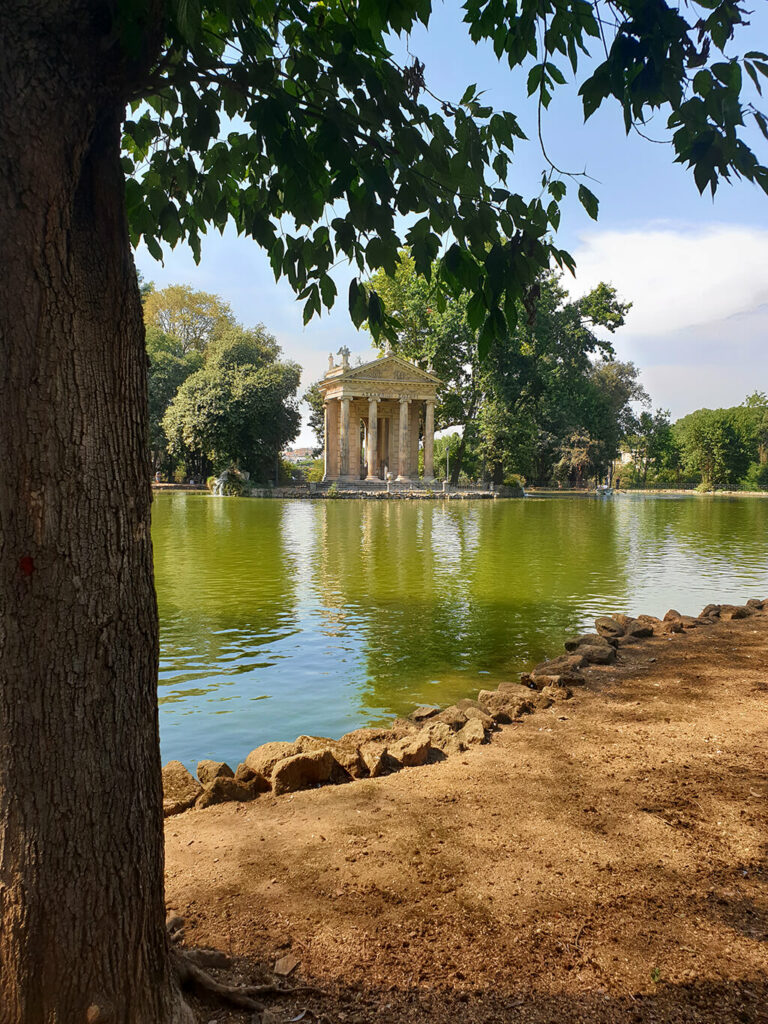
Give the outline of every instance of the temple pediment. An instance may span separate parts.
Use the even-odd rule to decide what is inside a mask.
[[[349,367],[335,380],[354,381],[366,381],[429,384],[437,387],[441,382],[438,378],[400,357],[395,355],[388,355],[357,367]]]

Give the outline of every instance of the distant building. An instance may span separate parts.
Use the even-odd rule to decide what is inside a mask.
[[[442,382],[434,375],[398,356],[389,354],[359,366],[349,366],[349,349],[341,348],[342,363],[338,366],[330,354],[328,371],[318,385],[324,400],[325,424],[325,480],[346,482],[385,480],[390,474],[403,482],[418,478],[419,440],[423,432],[423,475],[426,482],[434,479],[433,452],[436,393]]]
[[[301,448],[289,449],[282,453],[282,458],[286,461],[294,464],[312,460],[315,449],[310,447],[303,447]]]

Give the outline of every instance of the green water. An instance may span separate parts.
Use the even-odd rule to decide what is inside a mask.
[[[743,601],[752,596],[768,596],[768,502],[761,499],[611,497],[452,502],[287,501],[223,498],[177,493],[156,496],[153,531],[161,629],[160,718],[163,761],[176,758],[190,765],[203,756],[226,760],[234,765],[259,743],[306,733],[336,737],[360,725],[380,722],[419,703],[448,703],[506,678],[543,657],[561,652],[563,638],[588,625],[597,614],[619,610],[663,614],[670,606],[695,615],[708,601]]]

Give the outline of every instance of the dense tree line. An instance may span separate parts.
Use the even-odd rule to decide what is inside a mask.
[[[739,406],[720,409],[699,409],[672,423],[668,414],[659,409],[653,416],[645,412],[637,419],[634,431],[627,435],[626,448],[631,461],[620,469],[616,481],[623,487],[697,487],[701,490],[768,490],[768,398],[763,392],[754,392]]]
[[[631,304],[620,300],[612,286],[602,283],[582,298],[571,300],[558,274],[551,272],[540,275],[526,302],[519,301],[513,318],[516,327],[503,342],[493,341],[481,360],[468,295],[440,296],[431,283],[417,273],[412,253],[402,249],[392,274],[376,273],[370,283],[399,320],[398,334],[390,344],[395,351],[436,373],[445,383],[436,412],[437,429],[460,428],[435,441],[435,468],[438,479],[492,479],[499,484],[515,475],[531,485],[580,486],[607,479],[622,487],[698,487],[703,490],[731,489],[768,490],[768,398],[757,391],[736,408],[696,411],[673,424],[667,411],[653,410],[634,363],[617,360],[609,336],[622,326]]]
[[[150,444],[154,469],[162,474],[200,479],[234,465],[249,472],[255,480],[273,479],[279,453],[297,434],[301,423],[296,400],[301,368],[294,362],[280,360],[281,348],[262,324],[250,329],[238,324],[228,304],[215,295],[199,292],[185,285],[173,285],[160,291],[148,289],[144,299],[149,375]]]

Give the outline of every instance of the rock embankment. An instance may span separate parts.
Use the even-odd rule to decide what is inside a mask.
[[[519,682],[502,682],[496,690],[481,690],[476,700],[466,699],[444,709],[426,706],[418,708],[406,718],[396,718],[389,728],[361,728],[336,739],[301,735],[294,742],[270,742],[255,748],[235,770],[225,763],[208,760],[198,762],[196,779],[178,760],[163,767],[164,816],[232,801],[247,802],[267,793],[277,796],[305,789],[384,776],[404,769],[434,763],[488,741],[493,731],[572,696],[572,687],[584,684],[589,666],[610,664],[620,658],[622,648],[652,638],[704,627],[719,620],[742,619],[768,607],[768,600],[750,599],[744,606],[708,604],[698,617],[684,616],[672,608],[662,619],[647,615],[631,616],[620,614],[596,618],[594,633],[586,633],[565,642],[565,654],[539,664],[521,675]]]

